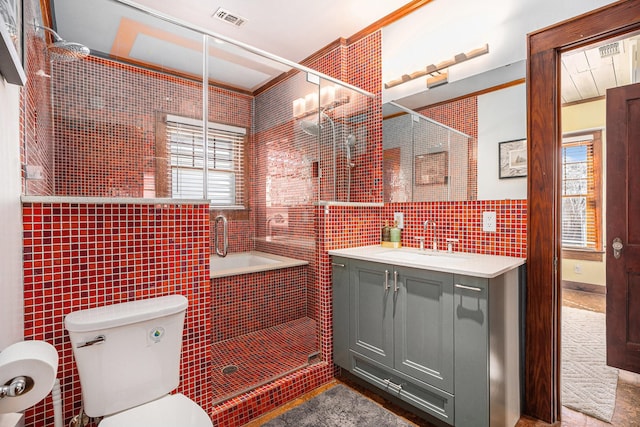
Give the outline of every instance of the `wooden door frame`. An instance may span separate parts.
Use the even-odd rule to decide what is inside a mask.
[[[559,348],[561,295],[560,291],[561,275],[559,266],[560,246],[560,147],[561,141],[560,108],[560,54],[564,51],[621,35],[640,28],[640,2],[636,0],[623,0],[527,35],[527,94],[528,164],[527,297],[526,312],[525,395],[523,413],[549,423],[557,422],[560,417],[560,352]]]

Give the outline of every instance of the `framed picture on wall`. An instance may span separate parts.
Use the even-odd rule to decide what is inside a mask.
[[[26,78],[22,65],[21,54],[21,46],[22,42],[21,37],[22,26],[21,15],[21,3],[17,0],[0,0],[0,73],[8,83],[20,85],[24,85]]]
[[[527,176],[527,152],[526,139],[499,142],[499,179],[525,177]]]
[[[444,184],[448,183],[448,152],[446,151],[419,155],[415,156],[415,185],[423,185]]]

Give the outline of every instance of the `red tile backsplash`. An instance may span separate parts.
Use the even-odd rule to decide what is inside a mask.
[[[185,323],[181,368],[181,383],[178,389],[209,411],[211,407],[210,367],[211,363],[211,300],[209,276],[209,205],[158,206],[141,204],[23,203],[24,244],[24,285],[25,339],[45,340],[57,348],[60,358],[58,374],[61,383],[65,426],[71,417],[79,412],[81,402],[80,385],[72,355],[72,348],[63,324],[64,316],[73,311],[128,301],[172,294],[183,294],[189,301]],[[26,412],[26,425],[33,426],[53,425],[50,397],[43,401]]]
[[[434,237],[434,227],[430,225],[424,234],[424,221],[428,219],[436,222],[436,236],[439,250],[447,250],[446,239],[458,239],[453,250],[472,253],[521,257],[526,257],[526,247],[527,207],[526,200],[489,200],[483,201],[404,203],[394,203],[385,205],[382,215],[382,220],[388,220],[393,223],[393,212],[404,212],[405,227],[402,232],[402,245],[408,247],[419,247],[419,241],[414,238],[419,235],[425,237],[425,246],[430,248]],[[484,211],[491,211],[496,213],[496,232],[484,232],[482,227]]]
[[[431,224],[424,233],[424,221],[428,219],[436,222],[436,238],[440,250],[446,250],[446,239],[458,239],[453,251],[519,257],[526,257],[526,238],[527,216],[526,200],[494,200],[490,201],[395,203],[387,204],[383,207],[348,207],[332,206],[327,209],[321,248],[328,250],[376,244],[380,244],[381,228],[385,221],[392,223],[394,211],[404,213],[404,228],[401,235],[401,242],[403,247],[419,247],[419,241],[414,238],[420,236],[425,237],[425,245],[430,248],[434,235],[434,229]],[[482,231],[483,214],[486,210],[496,213],[497,232],[486,232]]]

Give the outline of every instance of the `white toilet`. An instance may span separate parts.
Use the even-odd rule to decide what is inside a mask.
[[[188,302],[186,298],[180,295],[167,296],[112,305],[70,313],[65,319],[65,327],[69,333],[81,383],[84,412],[91,417],[103,417],[99,427],[138,427],[142,425],[169,427],[183,426],[200,427],[212,427],[212,421],[202,408],[182,394],[168,394],[179,385],[179,367],[184,319]]]

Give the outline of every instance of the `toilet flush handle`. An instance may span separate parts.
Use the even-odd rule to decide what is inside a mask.
[[[81,348],[103,343],[106,339],[107,338],[103,335],[98,335],[100,336],[97,336],[93,339],[85,342],[78,345],[77,348]]]

